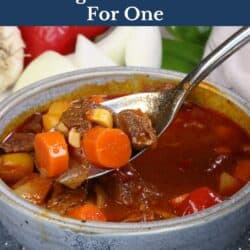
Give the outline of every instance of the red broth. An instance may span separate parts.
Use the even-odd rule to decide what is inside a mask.
[[[84,182],[82,186],[73,191],[56,183],[55,179],[50,179],[53,183],[51,188],[51,183],[46,183],[46,189],[50,187],[50,191],[41,205],[64,216],[67,214],[67,209],[88,203],[95,204],[103,213],[108,221],[119,222],[129,222],[148,221],[166,219],[196,212],[216,204],[236,192],[249,180],[250,160],[250,136],[236,124],[224,116],[214,111],[187,102],[182,108],[167,131],[160,137],[156,146],[148,150],[141,156],[128,165],[105,176],[92,180]],[[70,154],[70,158],[82,158],[82,150]],[[31,121],[30,117],[26,122],[19,127],[16,131],[23,131]],[[191,203],[195,205],[195,209],[188,207]]]
[[[245,159],[250,163],[249,147],[250,143],[249,136],[236,124],[224,116],[214,111],[200,107],[194,104],[186,104],[182,108],[173,122],[164,134],[160,137],[157,147],[146,151],[143,155],[132,162],[133,167],[137,170],[144,181],[154,186],[160,193],[160,197],[153,196],[154,202],[153,209],[158,212],[159,217],[165,211],[169,212],[170,218],[172,213],[176,215],[176,210],[171,207],[169,200],[181,195],[188,193],[200,187],[206,186],[210,188],[218,194],[220,194],[219,186],[221,172],[226,172],[233,176],[235,175],[235,168],[238,162]],[[129,214],[136,213],[133,204],[125,209],[124,206],[110,200],[105,210],[110,221],[120,221]],[[150,219],[150,213],[146,216],[138,216],[139,220]],[[239,181],[240,183],[234,191],[237,191],[245,182]],[[224,194],[220,196],[226,198],[229,194]]]

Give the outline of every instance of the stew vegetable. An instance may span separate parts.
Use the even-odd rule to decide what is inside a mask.
[[[1,153],[0,158],[0,177],[13,189],[16,194],[29,201],[64,216],[82,220],[125,222],[134,222],[159,220],[192,214],[217,204],[236,192],[250,179],[250,137],[240,127],[224,116],[214,111],[196,105],[192,103],[185,103],[171,125],[158,140],[153,126],[153,122],[148,115],[139,110],[125,110],[117,114],[102,105],[102,101],[112,97],[106,96],[92,96],[71,101],[73,102],[59,101],[53,102],[47,111],[35,113],[8,135],[0,144]],[[113,172],[95,179],[87,180],[88,174],[96,168],[116,168]],[[145,153],[130,163],[128,163],[134,151],[149,147]]]

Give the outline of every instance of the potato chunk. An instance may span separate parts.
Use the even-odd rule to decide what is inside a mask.
[[[56,101],[52,103],[49,108],[48,113],[51,114],[61,116],[62,113],[68,109],[69,105],[69,103],[65,101]]]
[[[25,176],[32,173],[34,168],[34,165],[33,158],[30,154],[26,153],[12,153],[10,154],[5,154],[0,157],[0,178],[1,178],[6,182],[10,184],[12,184],[18,181],[24,177]]]
[[[92,109],[88,111],[87,110],[86,116],[88,120],[97,124],[104,127],[112,128],[113,126],[113,119],[112,114],[109,110],[102,108],[95,108],[97,109]]]
[[[19,182],[14,185],[13,188],[15,193],[21,197],[33,203],[34,204],[40,205],[40,204],[44,203],[45,200],[50,189],[52,185],[52,180],[51,180],[47,178],[40,177],[40,176],[36,174],[29,175],[31,176],[26,177]]]
[[[231,195],[237,191],[241,186],[240,182],[234,177],[229,174],[225,172],[224,172],[220,174],[219,188],[219,192],[223,195]]]
[[[64,101],[59,101],[52,103],[49,108],[47,113],[42,116],[43,124],[43,128],[44,126],[45,131],[48,131],[53,128],[57,125],[61,116],[64,111],[66,111],[69,106],[69,103]]]
[[[68,135],[68,141],[71,146],[76,148],[80,148],[81,144],[81,136],[80,132],[78,132],[76,128],[71,128]]]

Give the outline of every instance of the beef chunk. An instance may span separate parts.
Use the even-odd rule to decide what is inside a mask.
[[[82,187],[74,190],[68,188],[58,183],[54,183],[53,190],[51,196],[48,201],[46,207],[51,210],[57,212],[62,215],[65,215],[68,210],[73,207],[82,205],[86,199],[86,188]]]
[[[151,121],[147,114],[146,114],[139,110],[125,110],[120,112],[117,116],[117,125],[127,134],[128,134],[131,140],[134,149],[139,149],[137,150],[144,148],[144,147],[153,145],[156,141],[157,140],[156,131],[153,129]]]
[[[0,144],[0,148],[4,150],[5,153],[26,152],[30,152],[33,151],[34,147],[34,139],[35,135],[32,133],[23,133],[15,132],[9,136],[7,140]]]
[[[63,113],[60,119],[61,122],[68,128],[76,128],[79,132],[83,133],[87,130],[91,128],[91,123],[86,119],[85,115],[88,110],[95,107],[97,105],[92,103],[86,98],[83,98],[72,103],[68,109]]]
[[[65,172],[57,178],[57,181],[62,184],[72,189],[76,189],[77,188],[87,179],[89,170],[89,164],[86,158],[85,162],[80,163],[73,159],[70,159],[70,168]]]
[[[35,113],[28,119],[20,129],[19,131],[21,132],[36,133],[42,132],[42,115],[39,113]]]
[[[107,194],[107,196],[114,200],[119,204],[125,206],[138,208],[141,210],[147,210],[150,204],[154,204],[162,195],[157,191],[155,187],[150,184],[146,183],[141,177],[139,173],[130,165],[129,165],[107,175],[100,177],[99,180],[104,189]]]

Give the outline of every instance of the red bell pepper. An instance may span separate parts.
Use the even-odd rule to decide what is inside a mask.
[[[20,26],[21,33],[26,45],[25,52],[27,56],[25,61],[26,65],[32,60],[38,56],[42,53],[47,50],[53,50],[59,53],[64,54],[72,53],[74,51],[76,40],[78,34],[82,34],[90,39],[94,39],[98,35],[106,31],[108,27],[98,26]]]
[[[180,199],[181,202],[178,203],[173,206],[172,201],[177,199],[178,197],[173,199],[169,201],[169,203],[173,208],[179,216],[182,216],[194,213],[202,210],[212,206],[218,203],[222,202],[222,198],[217,194],[207,187],[203,187],[196,189],[187,195],[185,193],[184,199]]]

